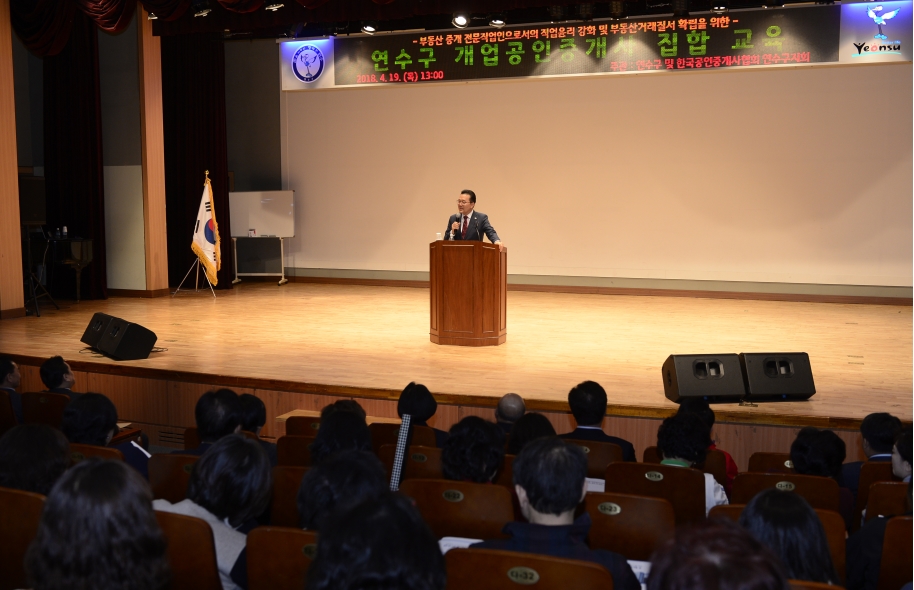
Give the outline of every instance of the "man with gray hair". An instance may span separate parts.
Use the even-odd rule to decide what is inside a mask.
[[[522,397],[515,393],[508,393],[501,398],[498,403],[495,412],[496,423],[505,434],[509,434],[513,427],[514,423],[524,415],[526,410],[524,401]]]

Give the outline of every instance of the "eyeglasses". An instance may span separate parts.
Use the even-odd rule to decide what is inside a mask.
[[[457,203],[460,205],[465,205],[470,203],[470,201],[466,200],[459,200],[458,198]]]

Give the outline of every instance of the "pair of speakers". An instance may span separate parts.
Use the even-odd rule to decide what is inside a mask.
[[[686,398],[702,398],[711,403],[738,402],[742,400],[753,401],[799,401],[806,400],[816,393],[808,353],[742,353],[738,354],[684,355],[670,355],[662,365],[664,391],[667,398],[677,403]]]
[[[117,317],[102,313],[95,313],[80,340],[87,345],[108,355],[116,360],[134,360],[147,359],[157,340],[156,334],[141,325],[132,323]]]

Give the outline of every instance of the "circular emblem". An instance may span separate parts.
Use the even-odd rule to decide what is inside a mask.
[[[664,477],[662,473],[654,471],[649,471],[645,473],[645,478],[651,481],[658,482],[664,479]]]
[[[591,451],[592,450],[588,447],[584,445],[579,445],[579,446],[583,451],[585,454],[589,454]]]
[[[601,513],[612,516],[620,514],[622,510],[621,506],[615,503],[611,502],[605,502],[598,505],[598,509]]]
[[[445,490],[442,495],[444,499],[450,502],[461,502],[464,498],[464,494],[458,490]]]
[[[317,549],[317,545],[312,543],[313,544],[307,544],[302,547],[302,552],[304,556],[310,559],[315,559]]]
[[[513,582],[524,585],[531,585],[535,584],[539,581],[540,576],[536,570],[522,566],[517,566],[508,570],[507,575]]]
[[[183,471],[188,474],[191,474],[193,470],[193,464],[185,464],[183,467]]]
[[[775,487],[779,490],[784,491],[793,491],[796,486],[792,482],[786,481],[782,481],[777,483]]]
[[[310,424],[310,428],[313,430],[319,430],[320,426],[320,422],[311,422]]]
[[[784,462],[785,467],[786,467],[789,469],[793,469],[794,466],[792,460],[789,460],[789,459]]]
[[[71,459],[74,463],[83,461],[85,458],[84,454],[83,454],[79,452],[72,452],[71,455]]]
[[[415,453],[410,456],[413,461],[422,463],[427,462],[428,459],[427,456],[421,453]]]
[[[320,49],[314,45],[306,44],[299,48],[293,56],[291,65],[294,75],[303,82],[308,83],[314,82],[320,77],[324,69],[324,56]]]

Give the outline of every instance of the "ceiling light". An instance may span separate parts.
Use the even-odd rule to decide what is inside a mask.
[[[506,22],[503,18],[499,17],[494,17],[490,20],[489,25],[495,28],[502,28],[506,26]]]
[[[727,0],[712,0],[710,13],[719,15],[727,13],[729,9]]]
[[[452,25],[458,28],[465,28],[469,25],[470,19],[468,15],[463,13],[455,13],[452,20]]]
[[[156,20],[159,18],[153,13],[148,13],[147,18],[147,20]]]
[[[370,35],[376,34],[377,30],[376,25],[372,23],[364,23],[361,28],[362,33]]]
[[[194,0],[192,5],[192,9],[194,13],[194,17],[204,17],[208,15],[211,11],[208,0]]]
[[[279,9],[284,7],[284,3],[274,2],[265,6],[265,10],[274,12],[279,10]]]

